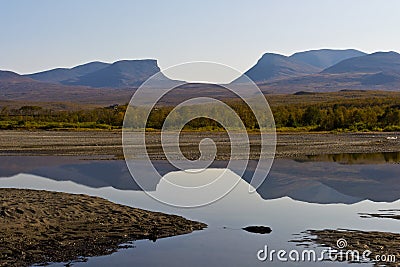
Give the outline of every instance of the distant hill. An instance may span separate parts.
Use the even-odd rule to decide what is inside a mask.
[[[347,56],[364,54],[356,50],[343,50],[337,54],[337,50],[322,50],[301,52],[289,57],[277,54],[267,53],[262,56],[255,65],[248,70],[245,74],[255,81],[265,94],[284,94],[291,93],[306,94],[310,92],[329,92],[345,90],[371,90],[400,91],[400,54],[393,52],[380,52],[348,58],[324,69],[302,62],[302,60],[318,66],[331,63]],[[73,103],[106,104],[127,103],[137,87],[150,77],[160,71],[157,61],[152,59],[143,60],[122,60],[111,64],[99,62],[92,62],[69,69],[60,68],[27,75],[22,75],[9,71],[0,71],[0,101],[57,101],[64,102],[69,101]],[[181,99],[203,96],[215,97],[219,99],[233,97],[217,86],[206,85],[197,83],[186,85],[176,89]],[[174,85],[177,81],[166,79],[160,79],[160,85],[164,87]],[[176,102],[171,98],[165,98],[164,102]],[[244,83],[240,90],[248,90]],[[240,86],[240,77],[234,81]]]
[[[295,53],[290,58],[313,66],[318,68],[325,69],[334,65],[344,60],[351,58],[358,57],[366,55],[366,53],[353,49],[340,50],[326,49],[322,49],[318,50],[313,50]]]
[[[91,62],[71,68],[58,68],[37,73],[29,74],[24,76],[31,78],[38,81],[56,83],[60,83],[67,80],[75,79],[81,76],[97,71],[106,67],[111,64],[100,62]]]
[[[319,72],[321,69],[282,55],[270,53],[266,53],[261,57],[255,65],[248,70],[245,74],[256,83],[282,79],[286,78],[302,76]]]
[[[65,85],[82,86],[97,88],[116,88],[137,87],[150,77],[160,71],[156,60],[148,59],[143,60],[123,60],[112,63],[112,64],[100,62],[91,62],[71,68],[61,68],[53,69],[37,73],[29,74],[24,76],[38,81],[52,83],[56,83]]]
[[[360,57],[352,58],[339,62],[339,63],[324,70],[322,73],[329,74],[354,73],[378,73],[382,72],[387,73],[400,73],[400,54],[395,52],[378,52],[371,54]]]
[[[334,92],[344,90],[375,90],[396,91],[400,91],[400,75],[395,76],[394,74],[389,77],[390,79],[383,77],[383,74],[362,74],[358,73],[354,74],[347,74],[314,74],[301,77],[290,78],[282,80],[263,83],[258,85],[263,92],[270,94],[283,94],[300,92],[303,94],[307,92]]]
[[[33,81],[32,79],[25,77],[22,76],[14,72],[10,71],[4,71],[0,70],[0,83],[11,83],[28,82]]]
[[[300,77],[291,78],[275,81],[266,82],[260,85],[263,91],[271,93],[293,93],[301,91],[316,92],[323,92],[336,91],[348,89],[355,90],[377,90],[400,91],[400,54],[393,52],[379,52],[376,53],[344,60],[331,67],[328,68],[319,73]]]
[[[83,87],[85,86],[67,86],[61,84],[37,81],[10,71],[0,71],[0,101],[20,101],[21,103],[42,102],[58,102],[83,103],[93,105],[108,105],[116,103],[127,103],[133,94],[133,90],[115,89],[110,89]]]
[[[136,87],[140,86],[145,81],[152,76],[160,71],[156,60],[146,59],[144,60],[126,60],[118,61],[104,68],[70,80],[62,81],[63,84],[68,85],[78,85],[99,88],[113,88]]]
[[[83,103],[94,105],[108,105],[117,103],[122,104],[127,103],[136,89],[140,85],[151,76],[159,71],[156,60],[124,60],[110,64],[98,62],[93,62],[70,69],[57,69],[31,75],[22,75],[8,71],[0,71],[0,101],[8,101],[13,100],[29,102],[33,101],[42,102],[60,102]],[[78,77],[64,81],[65,75]],[[164,85],[174,81],[166,79],[162,84]],[[42,79],[45,81],[32,79],[31,76]],[[78,75],[87,72],[91,73],[79,77]],[[131,88],[126,91],[126,87]]]

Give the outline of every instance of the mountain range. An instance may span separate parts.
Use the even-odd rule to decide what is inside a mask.
[[[97,88],[112,88],[137,87],[153,75],[160,71],[156,60],[148,59],[143,60],[123,60],[112,63],[112,64],[100,62],[92,62],[74,67],[69,69],[65,68],[59,68],[42,72],[30,74],[25,76],[38,81],[63,84],[66,85],[74,85],[87,86]]]
[[[351,49],[347,50],[340,50],[323,49],[319,50],[313,50],[296,53],[288,57],[279,54],[269,53],[265,53],[258,61],[255,65],[245,72],[245,75],[251,78],[254,82],[259,83],[293,77],[304,76],[311,74],[315,74],[344,60],[367,55],[363,52]]]
[[[313,50],[296,53],[289,57],[301,62],[308,64],[321,69],[324,69],[334,65],[344,60],[351,58],[358,57],[366,55],[366,53],[357,50],[351,49],[343,50],[323,49],[318,50]]]
[[[289,56],[271,53],[265,53],[245,74],[258,84],[264,93],[295,93],[301,91],[322,92],[346,90],[383,90],[400,91],[400,54],[395,52],[379,52],[368,54],[352,49],[342,50],[322,49],[299,52]],[[34,99],[38,101],[74,101],[82,95],[97,95],[106,96],[110,90],[114,91],[106,98],[111,99],[117,93],[126,97],[133,93],[126,88],[135,89],[150,77],[160,71],[156,59],[144,59],[142,60],[123,60],[112,63],[96,62],[91,62],[71,68],[58,68],[36,73],[22,75],[9,71],[0,71],[0,100],[30,100]],[[240,77],[232,82],[240,84]],[[202,85],[187,87],[199,89]],[[212,95],[212,90],[208,88],[207,93]]]
[[[277,55],[268,53],[263,55],[256,65],[249,69],[245,74],[258,84],[262,91],[266,93],[293,93],[301,91],[322,92],[327,92],[345,90],[377,90],[400,91],[400,54],[395,52],[378,52],[370,54],[366,54],[356,50],[317,50],[297,53],[289,57],[279,56],[280,61],[273,60]],[[338,62],[330,66],[328,62]],[[325,68],[317,67],[324,66]]]

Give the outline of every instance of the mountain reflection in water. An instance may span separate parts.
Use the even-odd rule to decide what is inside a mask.
[[[385,153],[383,154],[354,154],[332,155],[310,156],[304,160],[277,159],[274,163],[268,177],[257,191],[263,199],[275,199],[287,196],[293,199],[311,203],[355,203],[367,199],[379,202],[391,202],[400,199],[400,185],[399,180],[400,164],[390,164],[398,161],[399,153]],[[72,181],[76,183],[94,188],[111,187],[122,190],[141,190],[132,178],[123,160],[83,160],[76,157],[18,156],[3,156],[0,162],[0,177],[12,176],[19,173],[33,174],[59,181]],[[153,161],[154,165],[162,176],[177,169],[166,161]],[[257,162],[251,160],[243,177],[244,181],[249,182]],[[226,168],[227,162],[223,161],[216,161],[210,167],[215,168]],[[148,190],[155,190],[159,181],[155,181]]]

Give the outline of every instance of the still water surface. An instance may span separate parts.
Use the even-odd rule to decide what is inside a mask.
[[[400,222],[393,219],[361,218],[358,213],[375,212],[381,209],[400,209],[400,192],[399,183],[400,165],[390,161],[364,162],[347,163],[315,158],[301,161],[287,160],[276,160],[268,178],[257,192],[250,194],[247,180],[241,180],[232,192],[217,202],[198,208],[175,208],[156,201],[140,190],[130,177],[123,161],[113,160],[83,160],[74,158],[50,157],[3,157],[0,170],[0,187],[9,187],[43,189],[100,196],[115,202],[131,206],[181,215],[187,218],[208,223],[208,229],[190,234],[162,239],[153,242],[148,240],[134,241],[134,248],[120,250],[110,255],[89,258],[87,262],[76,262],[73,266],[276,266],[344,266],[348,263],[318,262],[280,262],[275,259],[271,262],[261,262],[256,258],[257,251],[267,246],[271,249],[300,250],[304,249],[289,241],[295,239],[296,235],[308,229],[348,229],[392,232],[400,234]],[[156,162],[159,170],[170,180],[185,180],[185,172],[171,172],[170,167],[163,162]],[[267,235],[252,234],[238,229],[250,225],[266,225],[272,227],[272,233]],[[200,173],[205,178],[222,172],[224,179],[237,179],[236,173],[217,167]],[[166,194],[162,180],[154,188],[159,195]],[[56,263],[52,266],[62,266],[66,263]]]

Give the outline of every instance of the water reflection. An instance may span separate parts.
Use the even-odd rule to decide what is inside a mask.
[[[272,249],[283,249],[288,251],[295,248],[295,244],[287,242],[293,239],[293,234],[309,229],[336,229],[340,228],[366,230],[365,231],[377,230],[397,233],[400,229],[397,221],[389,219],[367,219],[360,218],[358,213],[383,209],[388,210],[398,209],[400,202],[386,203],[376,203],[369,201],[364,201],[351,205],[334,204],[330,205],[312,204],[293,200],[287,197],[265,200],[257,193],[248,193],[248,183],[242,180],[232,192],[219,201],[204,207],[192,209],[174,208],[155,201],[141,191],[119,190],[111,187],[101,188],[92,188],[68,181],[59,181],[32,175],[20,174],[9,178],[0,179],[0,187],[18,187],[50,190],[101,196],[114,202],[126,205],[181,215],[187,218],[207,223],[209,227],[205,230],[188,235],[158,240],[154,243],[149,241],[136,241],[134,249],[121,250],[114,254],[106,256],[90,258],[88,262],[82,263],[74,263],[74,266],[202,266],[312,266],[336,266],[344,263],[324,262],[261,262],[257,260],[256,253],[266,245]],[[248,225],[269,225],[273,231],[267,235],[261,235],[248,233],[240,229]],[[184,179],[185,175],[181,172],[172,172],[166,175],[171,179]],[[164,194],[168,188],[164,187],[162,180],[156,189],[159,194]],[[202,173],[205,177],[212,172],[225,172],[220,169],[212,169]],[[235,174],[229,171],[225,171],[226,179],[235,178]],[[63,266],[63,264],[54,264],[54,266]],[[192,196],[181,196],[191,198]],[[228,225],[229,229],[223,227]]]
[[[400,199],[400,164],[340,164],[341,160],[347,158],[357,158],[362,161],[376,159],[377,155],[357,156],[351,155],[322,156],[317,160],[302,161],[285,159],[275,160],[269,176],[257,191],[263,199],[275,199],[287,196],[293,199],[311,203],[341,203],[352,204],[367,199],[380,202],[391,202]],[[11,176],[20,173],[34,174],[58,181],[68,181],[94,188],[111,187],[122,190],[141,190],[131,177],[124,160],[87,160],[75,157],[17,156],[1,157],[0,166],[0,177]],[[162,176],[177,169],[166,161],[155,161],[154,165]],[[257,162],[250,161],[243,179],[248,183]],[[222,168],[226,167],[227,162],[221,161],[215,161],[211,167],[216,168]],[[148,190],[156,191],[159,181],[150,181]],[[391,161],[396,157],[393,153],[383,155]],[[338,162],[326,161],[323,159],[334,159]],[[142,173],[143,177],[146,177],[146,173]]]
[[[343,164],[377,164],[396,163],[400,163],[400,152],[385,152],[381,153],[348,153],[334,154],[314,155],[310,155],[305,157],[305,159],[300,159],[297,161],[303,162],[310,161],[333,162],[337,162]]]

